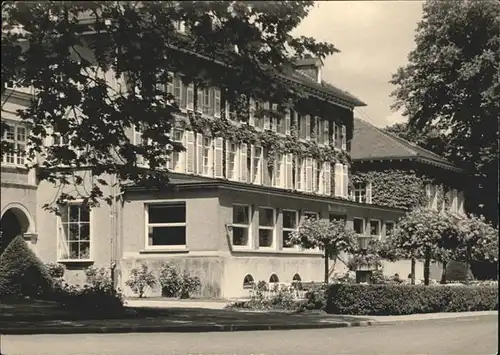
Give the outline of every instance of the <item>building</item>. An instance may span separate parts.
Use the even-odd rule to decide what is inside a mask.
[[[353,198],[358,202],[398,208],[405,210],[423,206],[441,211],[449,211],[459,214],[465,214],[465,203],[463,191],[464,175],[461,170],[445,159],[433,153],[407,141],[395,135],[384,131],[359,118],[355,118],[353,138],[351,153],[352,165]],[[400,276],[405,277],[410,271],[410,261],[402,261],[395,264],[391,263],[385,263],[385,273],[392,274],[398,272]],[[439,265],[434,265],[431,271],[431,278],[439,280],[441,273]],[[416,278],[421,280],[423,273],[423,263],[417,263],[416,270]]]

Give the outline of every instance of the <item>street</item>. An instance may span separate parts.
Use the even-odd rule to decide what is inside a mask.
[[[370,354],[403,355],[401,354],[478,355],[497,354],[498,346],[498,316],[485,316],[456,319],[410,322],[398,324],[333,329],[241,332],[223,333],[176,333],[68,335],[35,335],[1,336],[2,355],[38,355],[45,354],[58,355],[81,354],[119,355],[129,354],[164,355],[177,354],[218,355],[271,354],[354,354],[359,355]]]

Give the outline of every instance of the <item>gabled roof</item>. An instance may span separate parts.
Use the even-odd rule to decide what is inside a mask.
[[[393,134],[384,131],[358,118],[354,118],[354,131],[351,146],[351,158],[353,162],[360,161],[406,159],[414,159],[426,163],[439,166],[445,169],[459,171],[461,170],[442,157],[412,143]]]

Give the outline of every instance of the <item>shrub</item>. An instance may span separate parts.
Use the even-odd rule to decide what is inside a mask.
[[[328,284],[322,283],[317,286],[312,288],[312,289],[307,291],[305,295],[306,300],[302,307],[303,309],[310,310],[324,310],[326,304],[328,292]]]
[[[46,267],[28,246],[22,237],[18,236],[11,242],[0,256],[0,299],[12,298],[16,299],[21,298],[42,299],[48,297],[52,290],[53,284],[53,279],[50,275]]]
[[[109,287],[113,288],[113,281],[109,272],[106,268],[97,268],[92,266],[85,269],[86,280],[88,284],[95,288],[109,288]]]
[[[233,308],[240,308],[258,310],[298,310],[300,305],[297,299],[297,291],[295,285],[288,286],[276,285],[271,289],[269,289],[268,284],[264,281],[260,281],[254,285],[250,293],[250,300],[246,301],[240,301],[233,303],[228,307]]]
[[[327,313],[359,315],[396,315],[439,312],[450,312],[498,310],[498,288],[489,286],[432,286],[410,285],[382,285],[334,284],[329,287],[326,309]]]
[[[65,266],[61,264],[57,263],[46,263],[45,266],[47,269],[52,278],[56,279],[57,280],[62,279],[64,276],[65,270]]]
[[[176,267],[167,263],[162,265],[159,280],[162,290],[162,296],[167,297],[189,298],[194,293],[200,292],[201,288],[201,282],[199,278],[195,276],[191,276],[186,270],[181,274]]]
[[[140,268],[135,268],[131,270],[131,274],[129,279],[124,283],[133,290],[132,291],[136,294],[141,298],[143,297],[147,288],[153,288],[156,284],[156,279],[146,264],[141,264]]]

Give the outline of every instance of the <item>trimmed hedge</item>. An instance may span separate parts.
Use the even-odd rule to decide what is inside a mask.
[[[0,256],[0,299],[20,299],[24,298],[37,299],[45,299],[51,294],[54,281],[46,267],[28,246],[22,237],[18,236],[11,242]]]
[[[349,284],[334,284],[329,286],[326,313],[357,315],[398,315],[440,312],[454,312],[498,310],[498,288],[489,286],[434,286],[412,285],[371,285]]]

